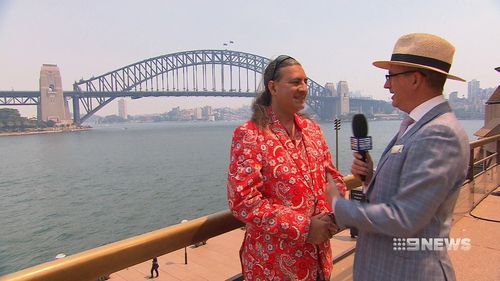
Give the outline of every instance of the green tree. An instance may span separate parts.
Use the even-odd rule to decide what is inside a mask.
[[[0,120],[4,121],[5,120],[14,120],[21,117],[21,116],[18,110],[17,109],[5,108],[1,108],[0,111]]]
[[[56,124],[53,120],[49,120],[46,122],[47,126],[48,127],[54,127]]]

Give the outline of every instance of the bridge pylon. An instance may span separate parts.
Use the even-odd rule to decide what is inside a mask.
[[[66,99],[64,97],[62,87],[62,81],[59,69],[55,64],[43,64],[40,73],[40,98],[37,109],[38,120],[44,121],[46,122],[50,120],[60,125],[72,124],[73,122],[70,116],[69,109]]]

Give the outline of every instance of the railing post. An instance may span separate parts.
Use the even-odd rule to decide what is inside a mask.
[[[497,165],[500,164],[500,139],[496,141],[496,163]]]
[[[188,263],[187,252],[187,248],[185,245],[184,250],[184,264],[187,265]],[[189,221],[185,219],[184,218],[181,222],[181,224],[183,224]]]
[[[472,182],[474,178],[474,148],[470,148],[470,157],[469,161],[468,170],[467,179]]]
[[[339,168],[339,154],[338,152],[339,148],[338,131],[340,130],[341,126],[341,120],[336,118],[334,121],[334,127],[336,135],[335,136],[336,143],[335,156],[336,163],[335,165],[338,170]]]

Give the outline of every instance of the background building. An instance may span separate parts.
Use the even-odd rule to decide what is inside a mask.
[[[348,86],[347,81],[339,81],[337,85],[337,92],[339,100],[338,104],[338,108],[337,112],[341,115],[347,115],[350,113],[349,98],[349,90]]]
[[[127,119],[128,114],[127,109],[126,101],[122,98],[123,99],[118,100],[118,116],[124,119]]]
[[[448,99],[453,110],[458,118],[463,119],[483,119],[485,115],[485,105],[495,90],[495,88],[488,88],[484,89],[480,88],[480,81],[474,79],[468,82],[467,98],[461,95],[457,92],[450,92]]]
[[[203,119],[203,111],[201,107],[196,107],[193,112],[193,119],[195,120],[199,120]]]
[[[202,109],[202,116],[204,120],[211,120],[213,119],[213,115],[212,108],[211,106],[204,106]]]
[[[480,82],[475,79],[474,79],[468,82],[468,101],[472,103],[473,103],[478,99],[480,91]]]

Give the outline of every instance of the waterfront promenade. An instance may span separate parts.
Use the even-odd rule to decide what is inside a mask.
[[[184,264],[184,249],[173,252],[158,258],[160,266],[159,270],[160,276],[154,280],[191,280],[195,281],[220,280],[229,280],[234,276],[241,273],[238,251],[243,237],[243,230],[237,229],[208,240],[206,245],[194,248],[187,247],[188,265]],[[451,232],[450,238],[470,238],[472,247],[467,251],[461,250],[449,251],[457,276],[457,280],[464,281],[500,280],[500,223],[476,219],[468,214],[455,223]],[[128,281],[149,279],[151,266],[151,260],[120,271],[110,275],[110,280],[117,281]],[[490,194],[471,212],[474,216],[494,220],[500,220],[500,197]],[[352,280],[352,268],[354,255],[350,255],[334,265],[333,275],[331,280],[342,281]],[[355,242],[350,238],[349,231],[345,230],[334,236],[331,241],[335,257],[354,246]],[[495,190],[500,193],[500,187]]]
[[[15,132],[0,132],[0,137],[5,136],[18,136],[31,135],[48,134],[61,133],[74,132],[87,131],[91,129],[91,127],[87,126],[85,127],[61,128],[56,128],[34,129],[30,130]]]
[[[241,273],[241,269],[239,257],[239,249],[243,239],[244,231],[240,229],[236,229],[222,235],[209,239],[206,244],[198,247],[187,247],[187,266],[184,262],[184,249],[178,250],[174,252],[158,257],[160,266],[159,270],[160,276],[154,280],[191,280],[195,281],[220,280],[230,280],[237,275]],[[110,280],[128,281],[150,279],[151,260],[120,271],[110,275]],[[334,254],[336,256],[340,255],[352,248],[355,244],[355,240],[350,238],[349,230],[344,230],[334,236],[331,240]],[[334,266],[334,274],[343,274],[352,275],[352,261],[341,265]],[[352,255],[346,259],[351,260]]]
[[[457,280],[462,281],[477,281],[500,280],[500,222],[500,197],[490,194],[471,212],[477,219],[468,214],[453,225],[450,237],[470,238],[472,247],[469,251],[449,251],[450,256],[456,271]],[[500,187],[497,187],[496,192],[500,194]],[[483,220],[479,218],[497,221],[497,222]]]

